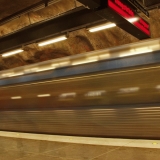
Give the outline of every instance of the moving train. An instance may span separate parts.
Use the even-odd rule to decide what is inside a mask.
[[[101,137],[142,138],[151,138],[159,139],[160,125],[160,49],[160,38],[154,40],[144,41],[137,43],[121,46],[115,48],[93,52],[45,62],[34,65],[21,67],[14,69],[1,72],[0,87],[0,130],[5,131],[39,133],[63,135],[88,136]]]

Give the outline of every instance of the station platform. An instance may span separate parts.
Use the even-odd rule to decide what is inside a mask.
[[[85,137],[63,136],[54,135],[34,134],[23,133],[13,132],[4,132],[0,131],[0,160],[160,160],[160,140],[149,140],[127,139],[120,139]]]

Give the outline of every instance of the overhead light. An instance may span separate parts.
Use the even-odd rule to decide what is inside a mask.
[[[38,43],[38,46],[43,46],[47,45],[58,42],[68,39],[67,38],[66,36],[61,36],[59,37],[58,37],[51,39],[41,42]]]
[[[106,29],[111,28],[116,26],[116,24],[114,23],[106,23],[101,25],[100,25],[93,27],[92,27],[88,29],[90,33],[91,32],[95,32]]]
[[[129,21],[131,23],[133,23],[139,21],[139,18],[137,17],[133,17],[135,18],[130,18],[126,20]]]
[[[24,51],[23,49],[19,49],[12,51],[4,53],[3,55],[2,53],[2,57],[5,57],[12,56],[12,55],[20,53]]]

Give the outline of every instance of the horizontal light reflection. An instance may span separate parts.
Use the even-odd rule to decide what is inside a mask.
[[[132,87],[130,88],[123,88],[119,89],[119,92],[117,92],[121,94],[124,93],[132,93],[137,92],[141,89],[138,87]]]
[[[21,99],[23,97],[19,96],[14,96],[16,97],[11,97],[11,99],[14,99],[12,100],[17,99]]]
[[[120,54],[119,57],[123,57],[135,55],[141,54],[145,54],[150,52],[154,52],[153,51],[152,49],[147,47],[143,47],[143,48],[132,49],[131,48],[130,53],[128,53]]]
[[[6,73],[2,74],[2,77],[8,77],[14,74],[13,72],[11,73]]]
[[[24,73],[22,72],[20,73],[15,73],[8,76],[9,77],[17,76],[24,75]]]
[[[101,96],[107,92],[104,90],[100,90],[98,91],[90,91],[84,95],[87,97],[97,97]]]
[[[37,97],[50,97],[52,95],[48,94],[40,94],[42,95],[37,95]]]
[[[72,65],[76,65],[88,63],[94,62],[98,61],[98,56],[93,56],[95,57],[89,57],[85,59],[73,62],[72,61]]]
[[[156,88],[158,90],[160,90],[160,85],[157,85]]]
[[[74,92],[70,93],[64,93],[59,96],[61,98],[72,97],[76,97],[76,93]]]
[[[55,67],[52,67],[48,68],[40,68],[36,70],[36,72],[40,72],[50,70],[55,69]]]

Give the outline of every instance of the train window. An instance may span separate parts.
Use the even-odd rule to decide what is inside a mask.
[[[91,91],[85,94],[85,97],[99,97],[103,96],[106,92],[105,90],[101,90],[97,91]]]
[[[61,93],[63,94],[59,95],[59,99],[63,100],[64,99],[72,99],[76,97],[76,93],[74,92],[70,93]]]
[[[132,87],[130,88],[123,88],[119,89],[118,93],[120,94],[131,93],[138,92],[140,88],[138,87]]]

